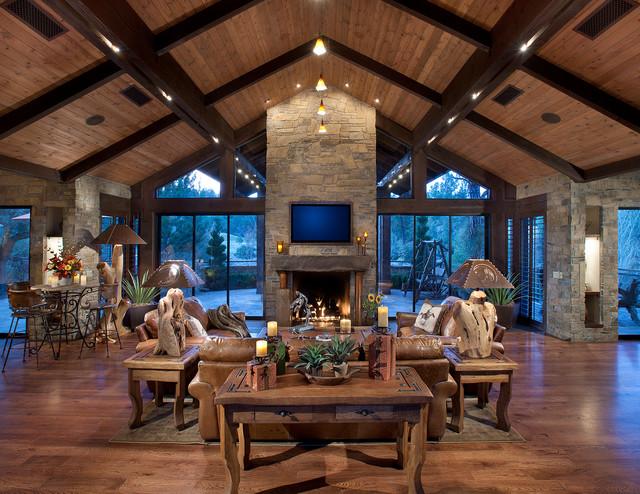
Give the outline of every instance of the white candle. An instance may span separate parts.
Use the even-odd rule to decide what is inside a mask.
[[[80,282],[81,277],[80,273],[75,273],[73,276],[73,283],[75,284],[79,284]]]
[[[256,342],[256,357],[266,357],[267,355],[267,341],[265,340],[259,340],[257,341]]]
[[[351,333],[351,320],[349,319],[341,319],[340,322],[340,332],[343,333]]]
[[[59,282],[59,280],[57,276],[56,275],[52,275],[51,282],[51,286],[53,287],[57,287]]]
[[[87,275],[85,274],[81,274],[80,277],[80,285],[85,286],[87,283]]]
[[[272,337],[276,337],[278,334],[278,326],[277,321],[268,321],[267,324],[267,336]]]
[[[379,306],[378,309],[378,327],[384,328],[388,327],[388,307],[384,306]]]

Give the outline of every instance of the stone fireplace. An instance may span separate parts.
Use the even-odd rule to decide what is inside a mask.
[[[316,298],[340,300],[339,314],[351,318],[356,324],[359,320],[362,294],[374,290],[376,278],[376,184],[375,167],[376,137],[374,108],[338,90],[330,89],[322,94],[327,113],[324,118],[327,134],[317,134],[320,120],[316,113],[321,96],[314,90],[305,91],[267,110],[267,184],[265,202],[265,316],[287,327],[290,323],[289,306],[297,288],[308,296],[310,305],[317,309]],[[352,203],[352,245],[290,244],[290,204],[296,202],[329,202]],[[365,231],[369,233],[366,256],[358,256],[354,239]],[[277,241],[285,241],[285,253],[277,254],[276,247]]]

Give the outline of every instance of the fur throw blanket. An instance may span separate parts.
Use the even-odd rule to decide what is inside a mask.
[[[251,336],[244,321],[232,313],[228,305],[224,304],[215,309],[208,310],[208,316],[211,323],[214,328],[232,331],[240,337],[243,338],[248,338]]]

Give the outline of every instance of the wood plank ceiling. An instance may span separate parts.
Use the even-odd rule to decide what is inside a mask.
[[[173,43],[157,58],[182,69],[204,96],[322,34],[337,43],[335,52],[322,57],[304,56],[248,85],[244,83],[211,106],[236,132],[257,120],[270,107],[314,85],[320,72],[328,83],[375,107],[380,115],[413,132],[440,101],[420,96],[400,79],[412,80],[439,97],[447,91],[474,55],[486,48],[479,39],[495,44],[491,29],[526,6],[524,0],[436,0],[424,3],[396,0],[273,0],[232,2],[228,0],[128,0],[134,18],[137,13],[153,37],[213,6],[230,13],[195,36]],[[634,9],[593,41],[573,29],[603,4],[603,0],[593,0],[537,50],[537,57],[582,79],[587,95],[582,102],[546,82],[529,66],[516,70],[480,98],[469,122],[459,118],[439,138],[439,145],[516,185],[567,168],[578,180],[606,174],[607,163],[615,170],[633,168],[640,151],[638,112],[640,98],[640,9]],[[30,102],[106,61],[105,54],[116,64],[127,53],[115,56],[104,46],[82,36],[68,21],[69,9],[60,9],[61,1],[32,0],[68,30],[48,41],[0,7],[0,132],[0,165],[2,156],[65,172],[80,163],[69,176],[87,173],[131,185],[211,144],[193,124],[169,122],[153,132],[148,130],[176,109],[140,79],[140,73],[105,76],[103,84],[56,104],[27,118],[11,115]],[[624,118],[617,118],[611,106],[588,101],[597,89],[629,105]],[[152,100],[140,108],[121,96],[121,90],[134,83]],[[524,92],[506,107],[491,99],[509,84]],[[458,18],[452,24],[438,27],[428,14],[441,7]],[[365,61],[358,64],[337,52],[338,43]],[[79,5],[91,12],[93,0],[68,0],[71,9]],[[97,114],[106,117],[103,124],[87,127],[85,118]],[[557,113],[561,121],[551,125],[540,118],[543,113]],[[14,131],[2,127],[2,118],[17,125]],[[365,60],[384,65],[387,75]],[[426,139],[408,145],[426,146]],[[121,64],[125,71],[132,66],[128,62]],[[140,134],[139,142],[127,138]]]

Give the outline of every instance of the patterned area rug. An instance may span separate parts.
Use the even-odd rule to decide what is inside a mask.
[[[152,401],[145,406],[143,414],[143,426],[132,430],[125,426],[112,438],[110,442],[117,443],[156,443],[218,445],[217,442],[204,442],[200,436],[198,429],[198,411],[185,402],[184,412],[186,429],[180,431],[176,430],[173,420],[172,409],[172,402],[165,403],[163,407],[157,409]],[[494,442],[525,442],[524,438],[512,427],[510,432],[505,432],[495,428],[496,419],[494,410],[490,405],[484,409],[477,408],[475,398],[466,398],[465,403],[465,417],[463,434],[459,434],[447,429],[440,443],[471,443]],[[253,441],[254,444],[269,445],[296,444],[295,442],[269,442]]]

